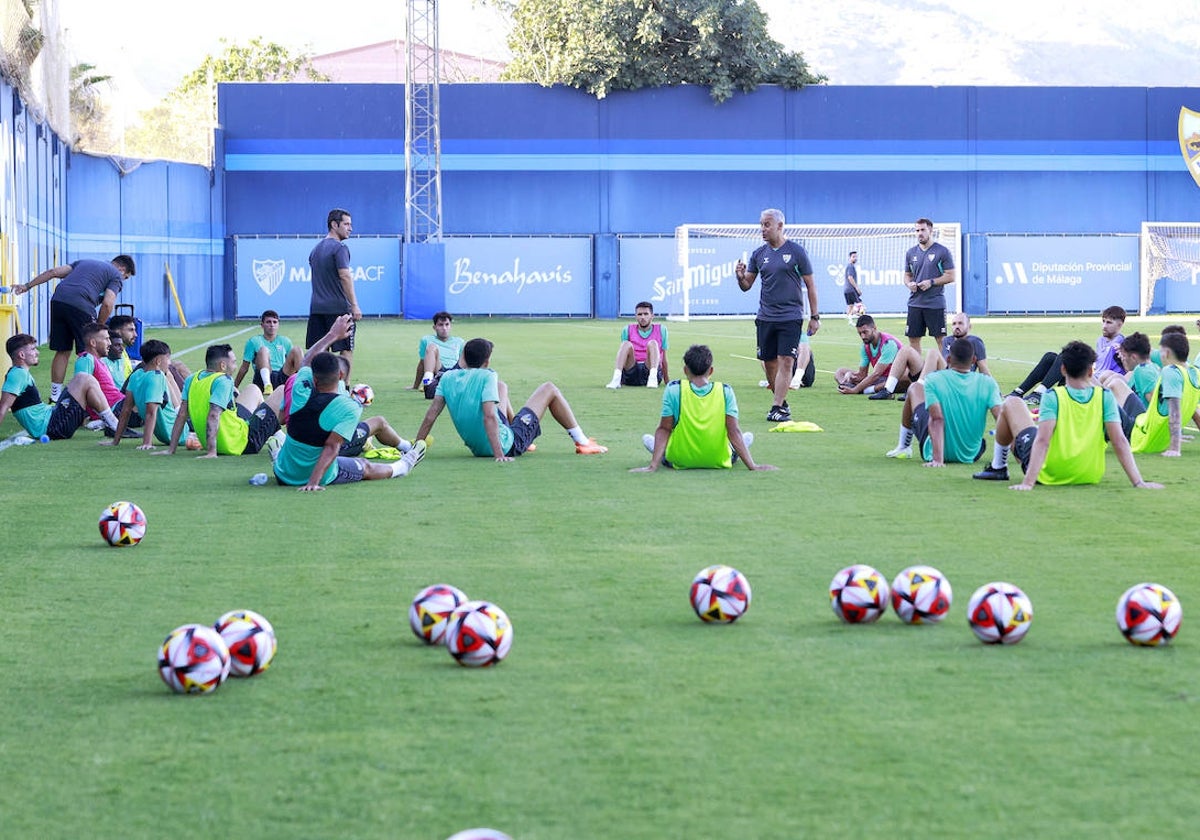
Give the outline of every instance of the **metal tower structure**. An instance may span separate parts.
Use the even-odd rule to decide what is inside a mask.
[[[405,93],[405,155],[406,177],[405,202],[405,240],[410,243],[440,242],[442,235],[440,117],[440,62],[438,14],[438,0],[407,0],[407,29],[405,45],[406,72]]]

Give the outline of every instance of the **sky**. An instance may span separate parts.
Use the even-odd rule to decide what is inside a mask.
[[[980,85],[1071,85],[1200,86],[1200,64],[1194,52],[1200,41],[1200,3],[1192,0],[837,0],[759,0],[770,19],[770,34],[790,49],[803,51],[812,68],[829,76],[831,84]],[[349,0],[339,5],[320,0],[212,0],[189,7],[166,0],[57,0],[60,21],[74,63],[87,62],[114,77],[112,101],[131,115],[154,104],[207,55],[221,51],[220,38],[244,43],[257,35],[290,48],[321,54],[405,36],[405,4],[400,0]],[[439,0],[441,47],[501,60],[508,57],[502,17],[476,0]]]

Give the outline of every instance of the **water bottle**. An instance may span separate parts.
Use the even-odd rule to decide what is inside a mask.
[[[262,486],[267,484],[268,480],[268,475],[265,473],[257,473],[249,479],[249,485]]]

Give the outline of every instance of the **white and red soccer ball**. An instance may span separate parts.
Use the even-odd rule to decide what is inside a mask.
[[[349,393],[351,397],[362,406],[367,406],[371,404],[375,397],[373,389],[369,384],[361,383],[354,386]]]
[[[487,601],[476,600],[463,603],[453,611],[447,620],[444,642],[449,653],[459,664],[468,667],[487,667],[500,662],[507,656],[513,642],[513,627],[506,613],[499,607]]]
[[[113,547],[136,546],[144,537],[147,524],[145,515],[141,508],[129,501],[117,501],[105,508],[99,517],[99,529],[106,542]]]
[[[1182,618],[1182,610],[1179,600],[1171,590],[1160,584],[1147,582],[1138,584],[1128,589],[1119,599],[1116,610],[1116,622],[1120,631],[1131,644],[1142,646],[1160,646],[1168,644],[1178,632]]]
[[[454,610],[469,600],[463,591],[449,584],[435,584],[421,589],[411,602],[408,614],[410,627],[413,633],[425,644],[435,645],[443,643],[449,619]]]
[[[1004,582],[992,582],[978,588],[971,596],[967,609],[967,620],[973,632],[983,643],[1011,645],[1021,641],[1029,629],[1034,614],[1030,598],[1017,586]]]
[[[945,576],[931,565],[915,565],[902,570],[893,581],[891,589],[891,598],[894,611],[901,620],[910,624],[927,624],[938,623],[946,617],[952,602],[952,588]]]
[[[705,568],[694,577],[690,589],[690,603],[697,616],[706,623],[732,623],[742,616],[750,606],[752,594],[747,578],[735,568],[720,563]]]
[[[226,643],[231,657],[230,675],[237,677],[253,676],[267,669],[273,660],[277,650],[277,639],[272,625],[264,616],[249,610],[236,610],[225,613],[214,623],[214,628]]]
[[[887,609],[890,597],[890,588],[886,579],[877,569],[865,564],[854,564],[838,571],[830,583],[830,598],[832,611],[845,623],[858,624],[872,623],[879,619]]]
[[[161,679],[175,692],[188,694],[213,692],[224,683],[230,672],[231,660],[229,649],[219,633],[210,626],[198,624],[185,624],[170,632],[160,647],[158,657],[158,668]]]

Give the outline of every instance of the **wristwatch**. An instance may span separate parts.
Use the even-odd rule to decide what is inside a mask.
[[[818,314],[814,314],[810,315],[810,320],[820,321],[820,315]]]

